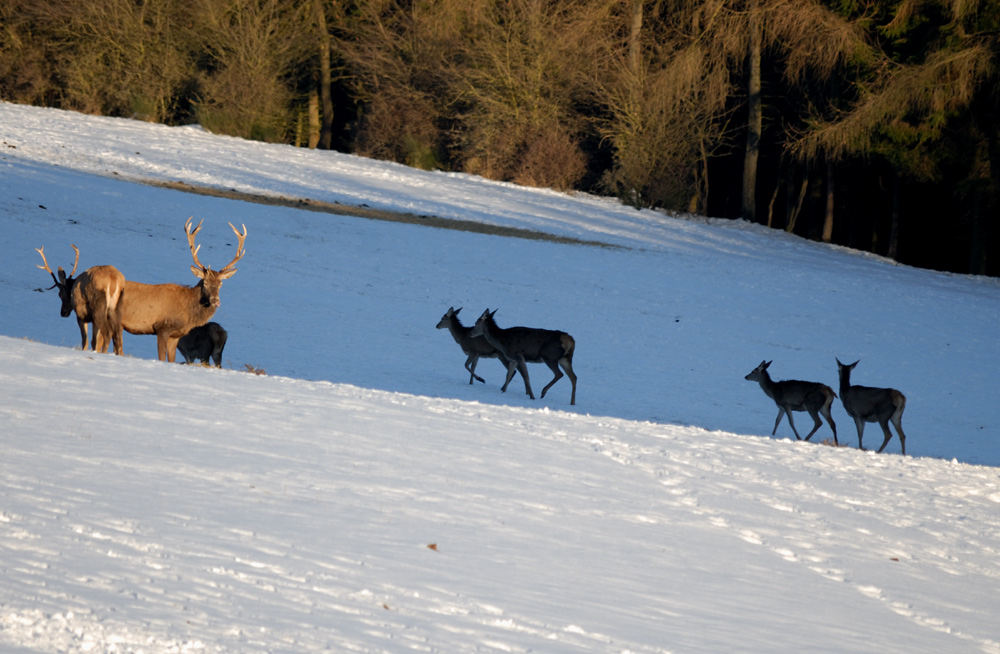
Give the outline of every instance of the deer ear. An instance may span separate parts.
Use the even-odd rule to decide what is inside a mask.
[[[204,270],[196,266],[192,265],[191,268],[192,271],[195,276],[201,279],[205,279],[205,274]]]
[[[230,268],[219,272],[219,278],[225,280],[223,279],[228,279],[234,275],[237,271],[237,268]]]

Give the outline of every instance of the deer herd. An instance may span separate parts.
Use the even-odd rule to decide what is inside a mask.
[[[882,452],[892,437],[888,424],[892,423],[897,431],[902,452],[905,456],[905,434],[902,429],[901,418],[906,405],[906,398],[901,392],[895,389],[851,385],[850,374],[859,361],[846,365],[836,359],[838,367],[840,398],[846,412],[854,420],[858,435],[858,448],[862,449],[862,438],[866,422],[878,422],[885,437],[877,452]],[[820,415],[826,418],[834,435],[834,444],[839,446],[836,427],[829,409],[837,395],[829,386],[821,383],[796,380],[773,381],[767,371],[772,362],[765,360],[745,376],[745,380],[758,382],[765,394],[773,400],[779,409],[772,434],[774,435],[783,416],[787,414],[789,423],[797,440],[802,440],[795,427],[792,416],[793,411],[808,412],[815,422],[813,428],[804,439],[808,441],[822,425]]]
[[[195,240],[203,221],[192,230],[190,217],[184,227],[193,262],[191,270],[200,281],[191,287],[174,284],[146,284],[126,280],[123,274],[112,265],[92,266],[75,278],[80,256],[79,248],[72,244],[76,257],[69,276],[60,266],[56,274],[50,269],[43,248],[37,248],[44,265],[37,266],[50,274],[59,293],[63,318],[75,312],[81,335],[81,349],[88,350],[88,325],[95,324],[90,346],[94,351],[107,352],[110,345],[118,356],[123,354],[123,330],[135,335],[157,335],[158,360],[174,362],[178,348],[187,363],[212,361],[219,368],[228,333],[217,323],[209,322],[220,304],[219,293],[223,281],[236,273],[235,265],[243,256],[247,227],[241,232],[229,223],[238,240],[235,257],[217,272],[199,262]],[[500,328],[495,320],[496,310],[486,309],[472,326],[464,326],[457,316],[461,308],[450,307],[436,326],[448,330],[467,358],[464,364],[471,384],[485,380],[475,373],[479,358],[498,359],[505,371],[505,380],[500,391],[504,393],[516,373],[521,373],[527,395],[534,400],[526,363],[545,363],[553,373],[553,379],[541,389],[541,398],[566,374],[571,382],[570,405],[575,405],[577,378],[572,366],[575,342],[572,336],[562,331],[522,327]],[[785,415],[797,440],[802,440],[794,424],[792,412],[808,412],[815,424],[804,440],[808,441],[822,426],[821,415],[832,429],[834,444],[839,445],[831,408],[837,394],[826,384],[796,380],[773,381],[767,371],[772,362],[764,360],[744,378],[757,383],[778,408],[772,436]],[[865,422],[878,422],[885,437],[877,452],[882,452],[893,436],[888,423],[894,424],[905,456],[905,436],[900,422],[907,398],[897,389],[850,385],[850,374],[858,362],[846,365],[838,360],[840,398],[846,412],[854,420],[861,450]]]
[[[467,357],[465,367],[470,376],[468,384],[485,381],[475,373],[479,358],[494,358],[499,360],[507,375],[500,392],[505,392],[515,373],[520,373],[524,381],[526,394],[534,400],[526,363],[545,363],[555,375],[542,391],[541,397],[566,374],[572,384],[570,405],[575,404],[577,378],[571,366],[575,345],[574,338],[565,332],[524,327],[500,328],[494,318],[496,311],[485,310],[472,327],[463,325],[457,316],[461,308],[450,307],[438,322],[437,329],[447,329]],[[838,445],[836,426],[831,413],[831,407],[837,394],[826,384],[795,380],[773,381],[767,371],[771,363],[765,360],[746,376],[746,380],[759,382],[762,389],[778,406],[778,414],[771,435],[775,434],[785,414],[797,440],[802,440],[794,424],[792,412],[806,410],[814,420],[814,426],[804,439],[808,441],[822,426],[821,415],[826,419],[834,435],[834,444]],[[892,436],[887,423],[892,422],[898,433],[902,451],[905,456],[905,436],[901,424],[901,417],[907,400],[899,390],[850,385],[850,373],[858,362],[848,365],[843,364],[838,360],[841,399],[846,411],[855,420],[860,450],[866,422],[878,422],[883,430],[884,440],[878,451],[882,453]]]
[[[223,281],[237,272],[235,265],[244,255],[244,243],[247,232],[244,224],[242,234],[230,223],[238,239],[236,255],[224,268],[215,271],[199,262],[195,241],[204,221],[192,230],[190,217],[185,223],[185,232],[194,263],[190,269],[201,281],[190,287],[174,284],[146,284],[126,280],[123,274],[112,265],[93,266],[75,277],[80,255],[79,249],[73,245],[76,257],[71,273],[67,276],[62,268],[58,266],[58,275],[52,272],[42,247],[37,249],[45,265],[37,266],[51,275],[62,303],[61,314],[65,318],[75,311],[81,335],[81,349],[88,350],[88,324],[94,322],[94,332],[89,346],[95,351],[107,352],[110,342],[116,355],[123,355],[122,330],[138,335],[156,335],[159,360],[174,362],[178,347],[189,364],[199,358],[206,363],[210,357],[219,367],[227,333],[218,324],[208,322],[220,304],[219,293]]]

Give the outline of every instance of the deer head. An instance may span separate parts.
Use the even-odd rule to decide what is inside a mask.
[[[43,247],[35,250],[41,255],[44,265],[36,266],[39,268],[49,272],[53,279],[54,285],[48,289],[59,288],[59,294],[62,304],[60,311],[62,317],[67,317],[73,312],[74,308],[72,298],[72,293],[75,280],[74,278],[79,261],[80,253],[75,243],[72,247],[76,253],[76,257],[73,268],[71,273],[67,276],[62,267],[58,267],[58,277],[51,271],[43,251]]]
[[[185,224],[185,230],[194,263],[191,267],[193,274],[202,280],[199,285],[202,289],[201,302],[202,306],[217,308],[221,303],[219,296],[222,281],[230,277],[238,271],[234,266],[244,255],[244,243],[247,233],[245,225],[241,225],[243,229],[242,235],[231,223],[228,223],[238,238],[237,252],[232,261],[219,271],[214,271],[200,263],[197,255],[200,245],[195,246],[195,237],[202,227],[203,219],[192,231],[191,226],[194,217],[190,217]]]

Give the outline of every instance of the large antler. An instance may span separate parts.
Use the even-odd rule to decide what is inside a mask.
[[[245,224],[241,224],[243,231],[242,235],[235,227],[232,223],[228,223],[238,238],[238,245],[236,254],[233,260],[223,268],[220,272],[235,272],[234,266],[244,255],[244,244],[247,234],[247,230]]]
[[[203,271],[209,270],[208,268],[201,264],[197,256],[197,253],[201,245],[195,246],[195,239],[196,235],[201,229],[203,220],[199,222],[198,226],[192,231],[190,227],[193,220],[193,215],[185,223],[185,231],[194,262],[197,267]]]
[[[50,273],[56,285],[60,285],[60,282],[49,266],[43,251],[44,247],[35,250],[41,255],[44,265],[37,267]],[[71,278],[74,276],[78,265],[80,254],[78,248],[73,243],[71,247],[75,250],[76,256],[73,269],[69,276]],[[61,274],[65,274],[60,267]]]
[[[46,271],[50,273],[55,283],[58,285],[58,280],[53,272],[50,268],[47,262],[46,258],[44,254],[44,246],[35,250],[42,256],[44,265],[37,267]]]
[[[198,268],[205,272],[210,269],[202,264],[196,255],[201,245],[195,245],[195,237],[202,227],[203,219],[192,231],[191,226],[193,219],[193,215],[185,222],[185,231],[194,262]],[[230,222],[229,224],[238,238],[238,245],[236,255],[232,261],[218,272],[235,272],[234,266],[244,255],[244,244],[247,234],[247,230],[244,223],[242,235]]]

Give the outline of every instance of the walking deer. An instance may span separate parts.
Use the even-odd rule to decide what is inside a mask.
[[[887,423],[891,421],[898,433],[902,452],[905,456],[905,436],[901,424],[901,419],[906,403],[906,398],[900,391],[890,388],[879,388],[860,386],[851,386],[850,381],[850,374],[859,361],[846,365],[836,359],[838,367],[841,400],[847,413],[855,420],[859,442],[858,448],[862,449],[862,437],[866,422],[878,422],[883,431],[884,440],[877,452],[882,453],[892,436]]]
[[[526,363],[545,363],[553,372],[555,376],[542,390],[541,397],[563,376],[560,365],[569,377],[572,384],[571,405],[575,404],[577,377],[572,368],[572,359],[575,347],[575,340],[569,334],[559,331],[521,327],[501,329],[494,320],[496,309],[492,312],[486,309],[469,333],[473,337],[483,336],[508,360],[506,381],[501,389],[505,393],[515,371],[519,371],[524,381],[526,392],[531,399],[535,399],[530,384]]]
[[[35,249],[41,255],[44,265],[36,266],[46,271],[53,277],[54,285],[50,288],[58,288],[62,304],[60,312],[63,318],[75,311],[81,335],[81,349],[86,351],[88,347],[88,323],[94,322],[94,332],[90,346],[94,351],[107,352],[109,344],[113,342],[114,354],[123,355],[122,332],[119,302],[125,283],[125,278],[115,267],[108,265],[95,266],[87,269],[78,277],[74,277],[79,263],[80,251],[74,243],[73,248],[76,254],[74,265],[68,277],[62,267],[58,267],[58,277],[51,271],[42,248]]]
[[[185,362],[190,364],[200,359],[203,364],[207,364],[211,358],[216,367],[221,367],[222,353],[226,343],[228,334],[217,322],[209,322],[191,330],[178,341],[177,348],[185,358]]]
[[[773,400],[779,409],[772,434],[774,436],[783,416],[787,414],[789,423],[797,440],[802,440],[795,428],[792,415],[792,411],[807,411],[814,421],[814,426],[804,440],[808,441],[822,425],[820,414],[825,417],[834,434],[834,443],[839,445],[836,428],[830,409],[836,395],[830,387],[821,383],[796,380],[773,381],[767,371],[772,362],[764,361],[744,377],[749,381],[757,381],[765,394]]]
[[[231,227],[238,239],[237,252],[232,261],[218,272],[201,264],[197,255],[200,245],[195,247],[195,239],[202,226],[202,220],[195,229],[191,230],[192,217],[185,222],[185,231],[194,263],[191,267],[193,274],[201,280],[196,285],[189,287],[176,284],[161,284],[153,285],[127,281],[121,299],[122,324],[129,333],[143,335],[156,334],[159,361],[175,362],[177,342],[191,330],[208,322],[220,304],[219,293],[223,281],[238,271],[233,267],[244,255],[244,242],[248,231],[244,224],[242,234],[230,223]]]
[[[492,345],[483,336],[475,337],[470,336],[471,327],[463,326],[458,317],[462,307],[455,309],[451,307],[444,315],[437,325],[437,329],[448,329],[455,341],[467,356],[465,367],[470,373],[470,385],[476,380],[482,382],[486,380],[474,374],[479,358],[497,358],[506,370],[508,369],[508,360]]]

